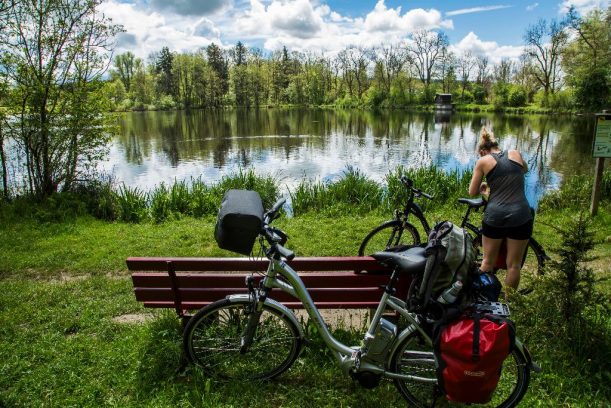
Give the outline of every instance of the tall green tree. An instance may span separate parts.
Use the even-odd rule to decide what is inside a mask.
[[[561,79],[560,70],[560,58],[568,39],[566,29],[566,21],[553,20],[549,21],[542,19],[535,24],[528,27],[524,35],[525,49],[524,53],[532,61],[532,74],[536,79],[547,95],[556,91]]]
[[[155,62],[155,72],[157,75],[157,90],[159,94],[166,95],[173,95],[175,88],[175,82],[172,69],[173,67],[173,56],[168,47],[163,47],[157,56]]]
[[[569,12],[569,22],[571,30],[576,34],[566,47],[562,60],[562,66],[567,78],[567,82],[574,88],[575,99],[578,106],[587,110],[596,111],[609,106],[611,95],[611,10],[595,10],[585,17],[579,16],[573,7]]]
[[[12,88],[8,103],[10,111],[16,122],[15,131],[11,136],[17,140],[25,160],[29,187],[32,192],[45,196],[57,191],[60,185],[69,190],[72,184],[102,154],[109,132],[101,112],[106,111],[100,91],[102,79],[111,57],[112,41],[121,28],[113,23],[98,11],[101,0],[22,0],[10,4],[8,10],[1,15],[3,29],[0,33],[0,65]]]
[[[224,52],[219,46],[212,42],[206,49],[208,63],[212,69],[215,73],[220,83],[220,89],[223,94],[227,93],[229,86],[229,73],[228,62]]]
[[[113,74],[115,75],[122,81],[127,92],[131,91],[131,85],[135,70],[136,66],[136,59],[135,55],[131,52],[127,52],[116,56],[114,60],[114,69]]]

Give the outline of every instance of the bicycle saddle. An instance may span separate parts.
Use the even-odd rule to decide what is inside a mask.
[[[466,198],[459,198],[458,201],[460,203],[466,204],[470,207],[474,208],[478,208],[483,206],[487,203],[481,198],[476,198],[472,199]]]
[[[425,255],[425,248],[419,247],[413,247],[403,251],[399,252],[381,251],[370,255],[383,265],[389,268],[393,268],[398,267],[400,271],[409,274],[416,274],[424,271],[427,259]]]

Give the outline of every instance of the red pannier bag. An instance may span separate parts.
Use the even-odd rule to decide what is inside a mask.
[[[515,345],[515,328],[511,321],[501,317],[474,313],[470,315],[465,315],[446,324],[439,325],[435,330],[434,347],[438,363],[437,376],[440,388],[442,392],[448,400],[463,403],[484,403],[489,402],[500,378],[503,361],[509,356]]]

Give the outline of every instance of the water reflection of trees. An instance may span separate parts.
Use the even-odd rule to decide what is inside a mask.
[[[588,161],[592,130],[587,120],[545,116],[527,116],[488,114],[463,114],[439,115],[398,111],[371,112],[367,111],[276,109],[247,109],[243,110],[205,110],[188,112],[153,112],[124,114],[121,120],[121,133],[117,140],[124,149],[126,162],[139,165],[158,156],[174,168],[184,162],[195,162],[221,169],[229,165],[249,166],[263,164],[270,156],[287,163],[306,152],[322,155],[332,154],[349,165],[364,166],[363,158],[382,159],[387,166],[401,164],[417,167],[432,164],[468,168],[474,159],[480,130],[483,124],[492,128],[503,148],[516,148],[525,153],[540,189],[554,183],[556,171],[567,173],[579,168],[589,168]]]

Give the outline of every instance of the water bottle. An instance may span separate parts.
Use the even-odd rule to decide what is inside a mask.
[[[447,289],[438,297],[437,302],[444,304],[451,304],[455,302],[457,298],[459,293],[462,289],[463,285],[461,281],[456,281],[451,287]]]

